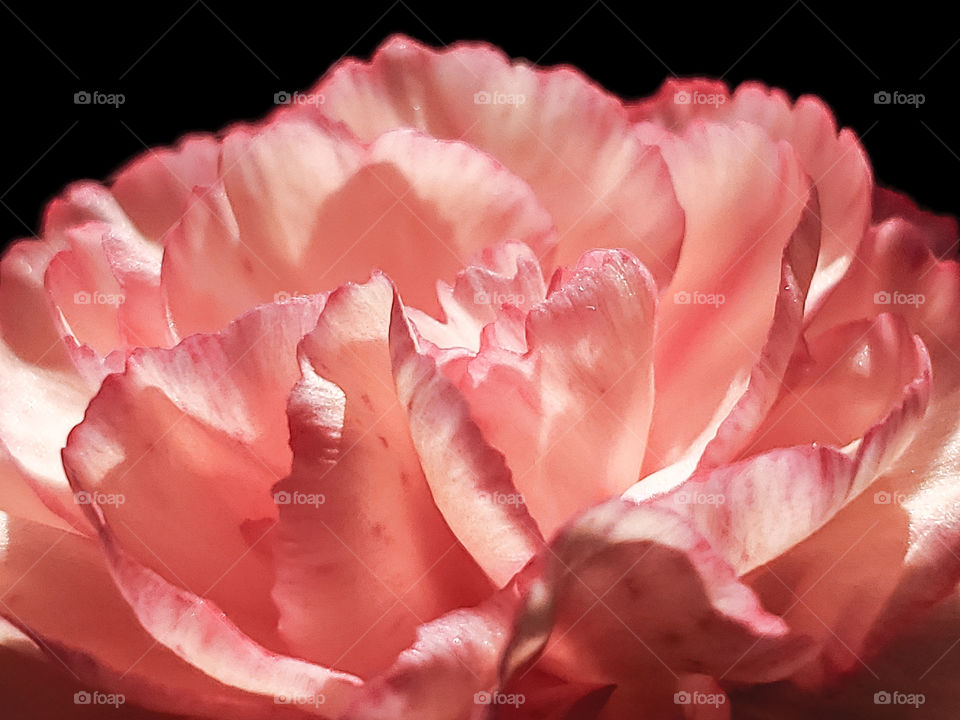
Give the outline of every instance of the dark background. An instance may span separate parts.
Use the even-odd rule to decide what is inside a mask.
[[[746,6],[716,2],[705,8],[678,2],[624,3],[602,0],[573,3],[454,2],[435,7],[415,0],[389,0],[378,3],[242,3],[205,0],[149,4],[53,3],[0,1],[0,96],[3,102],[3,154],[0,163],[0,243],[35,233],[44,204],[72,179],[103,178],[144,147],[168,144],[189,130],[216,130],[234,120],[259,118],[271,110],[274,92],[306,89],[342,55],[367,56],[389,33],[404,32],[437,46],[465,38],[490,40],[511,54],[545,64],[571,63],[625,98],[650,94],[669,74],[721,76],[732,84],[756,78],[794,94],[815,93],[832,105],[841,123],[861,134],[882,183],[903,189],[931,209],[960,215],[960,128],[954,115],[960,59],[960,29],[944,15],[916,1],[885,12],[879,2],[856,10],[844,4],[802,1]],[[74,105],[74,93],[83,90],[125,94],[121,107]],[[876,106],[873,93],[882,90],[925,94],[922,106]]]

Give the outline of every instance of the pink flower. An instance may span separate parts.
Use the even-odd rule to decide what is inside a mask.
[[[214,718],[727,718],[731,716],[872,717],[877,703],[949,717],[955,700],[944,680],[960,554],[957,427],[960,420],[960,272],[953,258],[958,226],[875,184],[863,148],[819,100],[746,84],[733,91],[712,80],[670,80],[651,99],[624,104],[570,68],[538,69],[478,43],[436,51],[396,36],[368,62],[343,61],[300,102],[288,95],[268,121],[194,137],[135,159],[107,184],[75,183],[47,207],[40,239],[14,244],[0,265],[0,615],[8,624],[3,692],[36,716],[69,717],[93,704]],[[14,682],[42,688],[17,695]]]

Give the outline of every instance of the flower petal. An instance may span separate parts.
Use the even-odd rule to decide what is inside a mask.
[[[485,347],[469,365],[461,386],[476,421],[490,443],[505,455],[525,504],[548,538],[575,513],[625,490],[639,478],[653,405],[653,344],[656,288],[650,274],[634,257],[623,251],[597,251],[585,254],[564,284],[531,310],[526,320],[525,355],[495,346]],[[603,459],[597,459],[597,448],[603,448]]]
[[[529,184],[555,221],[561,239],[556,262],[571,265],[584,252],[597,246],[598,237],[609,247],[624,247],[639,257],[661,284],[668,279],[678,252],[683,222],[666,167],[655,148],[643,145],[632,133],[621,103],[570,68],[540,69],[525,63],[513,63],[493,47],[478,43],[460,43],[439,52],[403,36],[394,36],[380,47],[368,64],[349,59],[334,68],[314,89],[325,98],[318,111],[344,124],[362,140],[368,142],[392,128],[415,127],[436,138],[462,140],[494,157]]]
[[[611,682],[618,685],[614,695],[639,693],[659,705],[672,705],[673,682],[683,673],[706,673],[732,681],[764,682],[788,675],[809,656],[806,640],[791,633],[783,622],[763,609],[754,593],[738,581],[732,568],[683,519],[666,511],[615,499],[581,515],[552,542],[543,570],[527,595],[526,603],[501,671],[507,676],[534,664],[579,681]],[[611,646],[609,638],[622,637],[623,641]],[[651,677],[660,678],[651,687]]]
[[[687,217],[683,250],[671,285],[661,298],[655,347],[656,403],[644,471],[650,473],[678,460],[693,447],[703,447],[746,388],[752,368],[760,356],[774,318],[779,291],[781,258],[807,207],[809,183],[787,143],[773,143],[759,127],[741,123],[729,127],[699,123],[691,126],[682,137],[662,134],[659,140]]]
[[[0,615],[25,632],[61,671],[65,670],[79,686],[49,699],[51,707],[59,710],[57,718],[74,706],[73,692],[83,689],[125,694],[128,703],[190,716],[260,718],[275,705],[272,688],[244,692],[185,662],[157,641],[140,623],[114,584],[96,540],[0,514]],[[276,692],[296,686],[278,684]],[[223,656],[224,665],[236,660]]]
[[[291,649],[301,657],[368,677],[384,670],[397,654],[414,642],[418,626],[456,607],[474,605],[490,592],[490,584],[447,526],[435,505],[422,472],[393,383],[388,337],[393,290],[388,280],[376,274],[365,286],[343,286],[330,296],[317,326],[299,345],[301,378],[290,395],[288,410],[294,456],[292,473],[274,488],[280,514],[274,549],[277,578],[273,596],[280,611],[280,631]]]
[[[269,596],[273,581],[268,536],[278,515],[269,488],[290,470],[290,457],[285,411],[286,397],[299,375],[294,350],[301,337],[315,325],[324,297],[320,296],[257,308],[217,335],[194,335],[173,349],[140,349],[129,358],[125,372],[109,376],[89,406],[83,421],[71,432],[62,456],[77,499],[93,522],[109,526],[128,553],[169,580],[219,604],[244,631],[265,644],[275,644],[276,611]]]
[[[390,668],[367,683],[343,716],[343,720],[373,720],[379,718],[416,718],[426,720],[446,720],[450,718],[473,717],[483,709],[484,700],[496,687],[498,663],[502,652],[510,636],[510,625],[516,600],[514,590],[510,587],[475,608],[456,610],[418,628],[416,642],[398,656]]]
[[[455,385],[443,375],[433,358],[421,352],[416,332],[405,315],[399,298],[395,294],[389,334],[390,351],[398,398],[406,410],[411,436],[434,500],[453,532],[491,579],[503,587],[542,546],[543,541],[537,526],[524,505],[502,454],[489,445],[471,416],[469,406]]]
[[[509,239],[525,242],[539,255],[549,255],[556,241],[551,219],[526,184],[489,157],[461,142],[439,142],[408,130],[387,133],[365,148],[325,121],[287,114],[262,127],[234,129],[223,142],[223,199],[217,186],[201,193],[173,234],[164,269],[164,283],[175,324],[206,329],[252,296],[265,303],[278,293],[289,295],[315,292],[351,281],[362,282],[372,268],[384,269],[416,307],[432,312],[437,304],[432,278],[452,281],[457,270],[488,245]],[[223,280],[197,278],[196,267],[212,256],[224,258],[237,277],[238,289],[223,288]],[[197,313],[193,308],[200,301],[225,306]],[[420,262],[410,263],[411,253],[418,255]]]
[[[170,230],[180,219],[196,186],[207,186],[214,182],[218,174],[219,144],[213,136],[200,134],[184,136],[174,148],[149,149],[115,174],[110,184],[111,193],[127,215],[145,237],[156,244],[163,245]]]
[[[774,141],[787,141],[796,152],[803,170],[813,181],[820,199],[819,217],[824,228],[817,270],[810,293],[813,306],[850,266],[870,218],[873,177],[866,153],[854,132],[846,128],[838,130],[833,113],[818,97],[805,95],[792,102],[784,92],[751,81],[740,85],[732,95],[723,83],[698,79],[669,79],[655,96],[630,107],[631,117],[635,122],[656,122],[678,133],[697,120],[733,125],[739,121],[746,121],[762,127]]]

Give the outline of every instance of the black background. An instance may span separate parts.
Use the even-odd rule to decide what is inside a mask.
[[[841,124],[854,128],[871,154],[879,181],[903,190],[931,209],[960,215],[960,129],[954,115],[960,59],[960,28],[933,7],[913,2],[885,11],[879,3],[860,7],[809,0],[750,6],[719,2],[703,7],[678,2],[624,3],[602,0],[579,3],[456,2],[435,6],[412,0],[390,0],[380,3],[242,3],[211,0],[155,4],[28,3],[0,0],[0,97],[3,103],[3,154],[0,163],[0,244],[35,233],[44,204],[72,179],[103,178],[144,147],[168,144],[190,130],[216,130],[235,120],[260,118],[271,109],[275,92],[306,89],[342,55],[367,56],[389,33],[404,32],[436,46],[462,39],[485,39],[503,47],[509,54],[545,64],[572,63],[612,91],[629,98],[650,94],[669,74],[722,77],[734,85],[748,78],[785,88],[792,94],[813,93],[822,96],[835,110]],[[73,104],[74,93],[83,90],[125,94],[120,108]],[[925,94],[921,107],[875,105],[872,97],[880,90]]]

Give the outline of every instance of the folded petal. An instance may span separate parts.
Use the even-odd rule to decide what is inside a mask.
[[[438,285],[438,296],[443,318],[439,320],[414,308],[409,308],[407,312],[422,337],[440,348],[464,348],[476,353],[480,348],[485,331],[490,344],[523,353],[527,350],[523,323],[526,313],[546,298],[546,288],[539,261],[529,246],[516,242],[508,242],[483,248],[478,263],[459,272],[452,287],[441,281]]]
[[[587,252],[563,284],[527,314],[523,355],[491,344],[470,361],[460,384],[474,418],[489,442],[505,455],[521,498],[547,538],[574,514],[627,489],[639,478],[653,406],[653,344],[657,296],[653,279],[636,258],[621,250]]]
[[[730,127],[696,123],[681,136],[662,135],[659,140],[687,219],[684,243],[676,273],[660,302],[655,350],[656,402],[644,470],[649,473],[676,461],[693,447],[703,447],[746,388],[752,369],[762,351],[774,319],[781,278],[781,259],[808,206],[809,184],[792,149],[785,143],[773,143],[759,127],[740,122]],[[816,241],[816,233],[804,233],[806,242]]]
[[[865,435],[868,429],[886,417],[894,407],[903,402],[903,393],[916,381],[928,387],[930,380],[930,359],[922,341],[911,333],[907,324],[900,316],[884,313],[872,321],[857,321],[838,326],[808,340],[806,346],[807,354],[796,357],[777,402],[771,409],[763,425],[745,450],[747,455],[773,448],[818,443],[842,447]],[[845,408],[844,413],[835,412],[837,407]],[[925,399],[919,416],[926,407]]]
[[[669,174],[657,150],[641,143],[632,132],[621,102],[570,68],[541,69],[522,62],[513,63],[493,47],[478,43],[460,43],[438,52],[404,36],[395,36],[382,45],[367,64],[349,58],[330,71],[314,89],[325,98],[318,111],[344,124],[362,140],[368,142],[392,128],[414,127],[436,138],[462,140],[496,158],[528,184],[552,216],[561,238],[556,262],[571,265],[584,252],[597,246],[599,237],[606,247],[626,248],[638,256],[660,283],[666,282],[676,260],[684,218],[671,189]]]
[[[269,534],[278,516],[270,488],[290,471],[290,456],[285,410],[287,395],[299,376],[294,348],[316,322],[324,297],[318,296],[257,308],[217,335],[194,335],[172,349],[140,349],[129,358],[125,372],[109,376],[88,407],[83,421],[71,433],[62,457],[79,504],[94,523],[108,526],[128,553],[172,582],[218,603],[245,632],[268,644],[276,644],[276,611],[270,598],[272,580]]]
[[[159,245],[163,245],[171,228],[178,222],[187,205],[195,187],[211,185],[218,175],[219,143],[212,135],[194,134],[182,138],[174,148],[149,149],[116,173],[110,183],[111,193],[125,213],[145,237]]]
[[[760,127],[775,141],[787,141],[796,153],[803,170],[813,181],[820,199],[819,219],[824,227],[816,273],[811,290],[811,305],[815,305],[850,265],[870,218],[873,187],[872,171],[865,151],[854,132],[846,128],[838,130],[833,113],[819,98],[805,94],[793,102],[784,92],[753,82],[743,83],[731,94],[723,83],[699,79],[668,79],[655,96],[630,106],[631,118],[638,123],[653,122],[678,132],[699,120],[731,125],[744,120]]]
[[[431,496],[394,387],[388,341],[393,290],[388,279],[376,274],[365,286],[344,286],[331,295],[316,327],[299,345],[301,377],[290,396],[288,410],[294,459],[292,473],[274,488],[280,512],[274,548],[277,577],[273,595],[280,612],[280,631],[292,650],[301,657],[368,677],[385,670],[399,653],[414,642],[418,627],[453,608],[474,605],[492,589],[484,575],[447,526]]]
[[[509,640],[513,613],[517,602],[515,590],[511,587],[476,607],[454,611],[418,628],[416,642],[401,653],[387,670],[367,682],[343,716],[343,720],[373,720],[379,718],[422,718],[426,720],[475,717],[491,703],[492,693],[497,693],[497,670],[502,651]]]
[[[114,584],[97,540],[0,514],[0,617],[6,618],[31,638],[69,682],[49,686],[44,690],[50,717],[70,716],[76,691],[123,693],[126,703],[189,716],[259,718],[274,709],[275,693],[296,688],[292,683],[243,691],[186,662],[157,641],[140,622]],[[227,666],[237,660],[225,654],[220,662]],[[220,621],[208,618],[215,626]],[[5,673],[5,683],[12,680]]]
[[[653,706],[671,706],[675,684],[684,673],[705,673],[731,681],[765,682],[786,676],[809,657],[807,643],[778,618],[765,611],[755,595],[737,579],[733,570],[687,522],[667,511],[616,500],[598,506],[580,516],[552,542],[540,577],[533,583],[502,668],[507,676],[536,665],[576,680],[617,683],[612,703],[620,693],[642,697]],[[611,646],[610,637],[623,638]]]
[[[462,142],[439,142],[408,129],[386,134],[366,147],[326,121],[287,113],[260,127],[235,127],[222,142],[222,196],[219,183],[199,192],[172,234],[164,262],[163,281],[174,324],[188,328],[216,329],[220,318],[249,307],[250,298],[263,303],[277,296],[316,292],[348,282],[363,282],[373,267],[386,271],[409,300],[424,311],[436,310],[435,279],[453,280],[456,272],[486,246],[507,240],[526,242],[537,255],[550,255],[556,239],[551,219],[525,183],[491,158]],[[224,281],[197,272],[211,257],[222,258],[237,287],[223,289]],[[210,309],[196,310],[203,303],[213,304]],[[420,260],[411,264],[412,253]]]
[[[416,332],[405,315],[399,297],[395,295],[389,333],[390,353],[398,398],[406,411],[411,436],[434,501],[453,532],[491,579],[503,587],[543,545],[542,537],[513,481],[503,455],[489,444],[471,416],[470,408],[460,391],[442,372],[433,358],[422,352]]]

